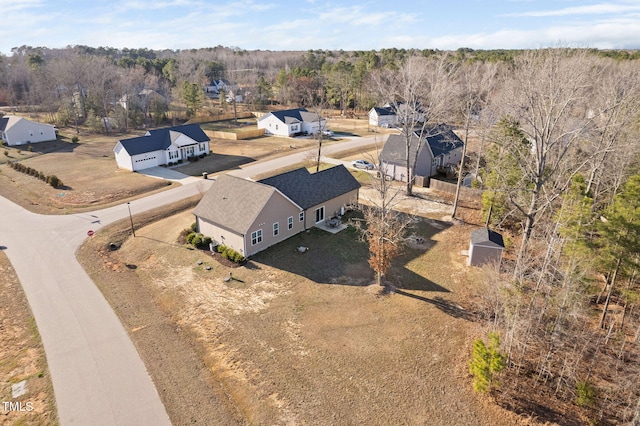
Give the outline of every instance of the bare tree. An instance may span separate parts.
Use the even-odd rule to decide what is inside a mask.
[[[495,64],[484,64],[480,62],[463,65],[459,73],[460,97],[460,107],[459,111],[463,119],[464,124],[463,149],[459,170],[455,196],[451,215],[454,219],[456,215],[463,178],[465,162],[468,146],[469,132],[472,121],[479,117],[488,102],[488,97],[495,82],[495,77],[497,72],[497,68]]]
[[[390,181],[385,178],[383,173],[376,177],[372,177],[372,186],[375,196],[368,200],[368,205],[361,206],[364,217],[365,224],[360,228],[369,245],[370,256],[369,263],[376,274],[376,283],[381,286],[383,278],[389,270],[392,260],[402,253],[405,242],[406,232],[413,222],[411,218],[395,210],[400,192],[399,188],[395,188]]]
[[[511,115],[519,126],[529,143],[506,146],[507,150],[518,150],[513,157],[519,160],[518,164],[527,183],[526,197],[520,200],[511,199],[512,204],[523,216],[522,236],[514,274],[522,273],[530,239],[535,226],[555,200],[570,183],[572,175],[583,167],[586,161],[571,155],[578,144],[592,120],[588,111],[589,104],[587,97],[592,84],[598,76],[585,52],[571,49],[543,49],[527,52],[516,58],[513,69],[509,69],[502,82],[501,104],[506,108],[505,113]]]
[[[448,55],[443,54],[438,57],[433,57],[428,59],[421,56],[410,56],[402,64],[399,69],[385,69],[374,75],[373,84],[381,100],[386,100],[396,112],[400,128],[405,141],[405,152],[407,175],[406,194],[410,196],[412,192],[417,155],[412,159],[411,152],[418,152],[421,146],[437,127],[448,118],[453,106],[453,81],[455,70]],[[413,137],[416,132],[418,137]]]

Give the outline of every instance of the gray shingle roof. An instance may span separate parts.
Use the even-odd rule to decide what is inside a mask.
[[[317,205],[357,189],[362,186],[342,164],[334,167],[311,174],[304,168],[297,169],[292,171],[261,180],[259,182],[276,188],[285,195],[297,204],[304,209]]]
[[[455,149],[463,146],[463,142],[455,133],[450,126],[444,125],[440,125],[424,132],[428,135],[426,140],[435,158],[437,156],[446,154]],[[405,164],[406,140],[404,133],[399,135],[390,135],[381,152],[380,159],[388,163]],[[412,133],[411,149],[409,153],[410,159],[412,165],[417,153],[418,141],[418,137],[416,133]],[[425,144],[420,144],[420,149],[425,149]]]
[[[235,232],[244,235],[264,206],[277,190],[275,188],[252,181],[228,175],[221,175],[210,187],[194,210],[195,215]]]
[[[5,131],[6,129],[6,127],[9,121],[9,117],[4,117],[0,118],[0,131]]]
[[[304,108],[297,108],[293,109],[276,111],[271,112],[272,115],[278,118],[281,122],[289,124],[296,121],[305,122],[314,122],[318,121],[318,114],[310,112]]]
[[[130,156],[150,152],[167,149],[171,144],[172,140],[171,136],[171,132],[177,132],[185,135],[197,142],[203,142],[211,140],[203,131],[198,124],[189,124],[165,128],[150,130],[147,135],[143,136],[120,140],[120,142]]]
[[[383,147],[383,148],[380,154],[380,160],[387,163],[398,164],[405,164],[406,160],[406,137],[404,134],[396,135],[394,134],[389,136]],[[412,134],[411,148],[409,152],[409,159],[411,165],[414,162],[418,148],[418,137]],[[422,144],[420,147],[425,148]]]
[[[471,242],[474,244],[478,244],[482,243],[491,242],[500,246],[504,248],[504,243],[502,235],[496,232],[492,231],[487,228],[481,228],[475,230],[471,232]]]
[[[396,113],[394,109],[390,107],[373,107],[374,111],[376,112],[378,116],[383,116],[396,115]]]

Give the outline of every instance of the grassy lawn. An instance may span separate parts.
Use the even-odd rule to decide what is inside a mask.
[[[425,239],[425,244],[409,246],[387,278],[399,291],[384,295],[372,282],[374,276],[367,263],[368,249],[354,228],[333,235],[313,228],[256,255],[242,268],[228,268],[204,251],[187,249],[176,241],[179,233],[194,221],[190,210],[139,228],[135,238],[127,238],[126,223],[102,230],[79,251],[84,264],[129,331],[156,384],[172,420],[177,423],[230,424],[364,424],[517,425],[517,418],[477,396],[472,390],[466,367],[472,341],[477,335],[477,326],[463,310],[468,271],[458,253],[468,242],[468,229],[463,226],[448,227],[430,219],[420,219],[413,232]],[[109,252],[105,244],[117,238],[124,239],[120,250]],[[311,248],[302,254],[295,249],[299,244]],[[147,220],[136,216],[136,224]],[[231,271],[233,280],[224,281]]]

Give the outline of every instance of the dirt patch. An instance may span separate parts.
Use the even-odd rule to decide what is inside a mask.
[[[302,233],[259,254],[241,268],[233,269],[233,280],[224,281],[230,269],[176,242],[179,233],[194,221],[189,211],[142,228],[117,251],[92,251],[88,245],[81,249],[80,257],[128,329],[151,374],[174,423],[235,424],[441,424],[510,425],[519,423],[521,419],[473,393],[467,365],[472,340],[478,335],[479,326],[464,316],[466,272],[458,252],[468,243],[466,227],[441,225],[436,221],[422,220],[416,233],[430,239],[431,249],[408,248],[389,275],[398,291],[382,296],[378,288],[368,285],[374,277],[367,265],[366,247],[352,230],[333,235],[317,230]],[[91,245],[108,242],[114,229],[99,230]],[[294,248],[303,241],[311,250],[300,254]],[[210,413],[220,413],[213,420]]]
[[[57,414],[53,390],[43,347],[29,306],[19,281],[7,257],[0,250],[0,424],[40,425],[57,424]],[[12,385],[26,380],[26,391],[24,395],[13,398]]]

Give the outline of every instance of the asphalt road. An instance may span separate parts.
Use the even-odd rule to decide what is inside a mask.
[[[169,425],[170,421],[153,383],[127,333],[113,311],[75,257],[76,251],[87,237],[87,231],[95,230],[128,216],[129,212],[126,204],[92,212],[58,216],[35,215],[0,196],[0,248],[5,251],[19,278],[31,307],[44,346],[51,375],[61,425],[121,425],[152,426]],[[130,204],[132,215],[207,191],[212,180],[184,178],[185,185],[133,201]],[[309,150],[265,162],[252,164],[232,173],[237,176],[248,177],[278,169],[304,161],[309,155]],[[323,155],[373,145],[375,138],[358,138],[345,142],[328,146],[323,151]]]

